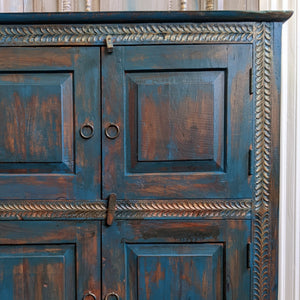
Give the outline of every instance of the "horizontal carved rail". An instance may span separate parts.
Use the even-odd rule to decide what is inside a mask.
[[[213,200],[118,200],[116,206],[116,219],[173,218],[199,218],[203,217],[220,218],[249,218],[251,215],[252,203],[250,199],[227,200],[211,199]],[[82,218],[105,219],[107,210],[107,200],[91,201],[73,201],[51,200],[10,200],[10,201],[0,201],[0,218],[5,219],[11,218],[14,219],[32,219],[55,218],[59,219],[70,218]]]
[[[18,45],[22,46],[39,45],[104,45],[107,35],[110,35],[114,44],[135,44],[140,42],[147,43],[153,43],[157,42],[162,43],[174,43],[223,42],[243,42],[248,43],[253,41],[254,37],[255,26],[251,23],[239,23],[235,24],[225,23],[183,23],[161,24],[154,23],[152,24],[110,24],[106,25],[96,24],[67,24],[61,25],[57,24],[49,25],[0,25],[0,42],[1,46],[10,45]]]

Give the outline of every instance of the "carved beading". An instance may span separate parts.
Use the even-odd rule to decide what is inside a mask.
[[[172,217],[184,218],[187,217],[220,217],[224,218],[229,217],[250,217],[251,209],[251,200],[235,200],[231,201],[217,200],[151,200],[139,200],[133,201],[125,200],[117,201],[116,210],[116,218],[137,218]],[[39,200],[23,201],[14,201],[4,201],[0,202],[0,217],[3,218],[50,218],[48,217],[57,218],[105,218],[107,209],[106,201],[102,200],[95,202],[83,201],[79,202],[71,201],[52,200],[45,201]]]
[[[255,183],[255,196],[253,204],[254,216],[253,230],[254,232],[254,245],[253,254],[254,258],[253,275],[254,299],[265,299],[269,293],[270,251],[270,238],[271,234],[270,229],[270,163],[271,141],[271,101],[270,96],[271,92],[271,88],[270,84],[271,80],[271,62],[272,58],[271,53],[271,30],[269,25],[262,23],[257,26],[255,47],[256,89],[256,116],[255,125],[256,129],[255,136],[255,142],[256,146],[255,151],[256,162]]]
[[[150,42],[173,42],[180,43],[209,42],[251,42],[254,36],[252,24],[220,24],[202,23],[200,24],[147,24],[117,25],[113,24],[109,25],[22,25],[0,25],[0,43],[3,45],[45,45],[57,44],[58,45],[68,43],[69,45],[86,44],[104,44],[107,35],[111,35],[114,43],[123,43]]]

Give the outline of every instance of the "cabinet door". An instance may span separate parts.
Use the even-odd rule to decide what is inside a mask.
[[[161,221],[155,221],[146,221],[116,222],[110,227],[103,227],[102,253],[103,257],[103,283],[102,287],[103,297],[112,295],[104,299],[116,299],[115,293],[123,300],[153,300],[157,299],[164,300],[195,300],[250,299],[250,271],[247,267],[247,243],[250,238],[250,221],[199,221],[195,222]]]
[[[99,81],[100,53],[98,48],[0,48],[0,55],[0,199],[91,199],[100,198],[100,116]]]
[[[251,146],[252,118],[252,109],[250,85],[250,71],[252,63],[251,45],[168,45],[156,46],[116,47],[111,55],[102,48],[103,126],[105,133],[103,137],[103,193],[105,198],[110,193],[116,193],[119,199],[168,198],[239,198],[251,196],[249,170],[249,150]]]
[[[73,300],[75,299],[82,300],[84,296],[90,292],[100,299],[100,228],[99,223],[93,222],[78,223],[70,222],[27,222],[1,222],[0,243],[0,299],[21,300]],[[84,299],[90,299],[89,296]]]

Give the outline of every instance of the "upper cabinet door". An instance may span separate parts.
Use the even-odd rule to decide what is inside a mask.
[[[103,128],[103,197],[116,192],[118,199],[189,198],[234,198],[251,197],[249,169],[249,158],[252,136],[252,100],[250,82],[252,59],[252,45],[175,45],[116,47],[111,54],[102,49]]]
[[[0,55],[0,199],[94,199],[100,196],[100,111],[99,87],[100,79],[100,52],[97,48],[1,48]]]

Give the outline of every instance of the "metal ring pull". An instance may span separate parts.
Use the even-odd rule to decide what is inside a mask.
[[[118,300],[120,299],[118,294],[114,292],[110,292],[112,293],[108,293],[105,297],[105,300]]]
[[[89,139],[94,136],[94,127],[93,125],[89,123],[86,123],[82,125],[80,129],[80,133],[81,137],[85,139]]]
[[[95,300],[97,300],[97,296],[96,298],[95,294],[93,294],[93,293],[89,291],[88,293],[83,296],[82,300],[90,300],[90,299],[86,297],[91,297]]]
[[[113,123],[108,123],[110,124],[106,127],[105,132],[106,137],[110,139],[115,139],[119,136],[120,132],[120,128],[117,124]]]

